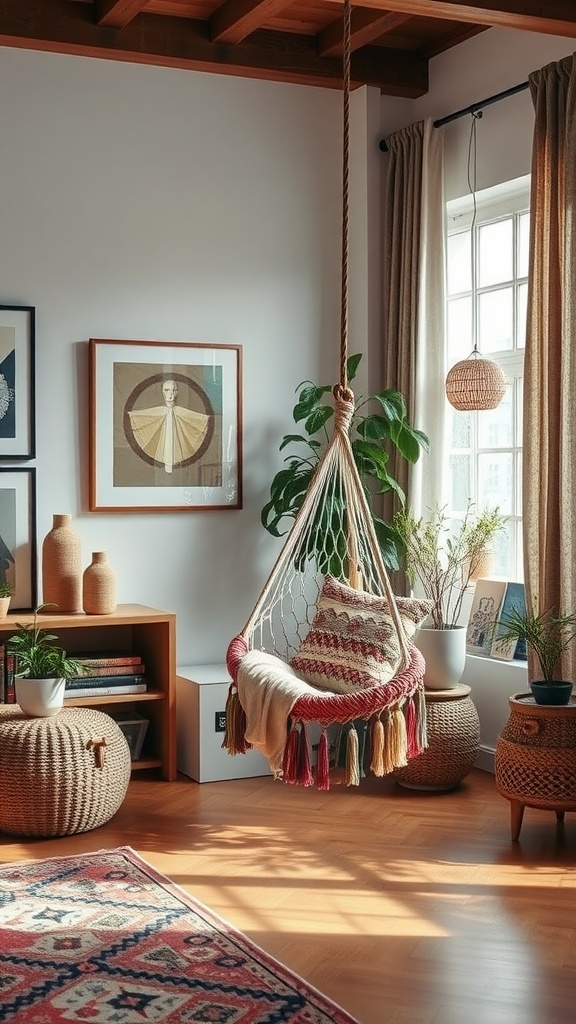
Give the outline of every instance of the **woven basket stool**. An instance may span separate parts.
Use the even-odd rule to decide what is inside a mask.
[[[495,781],[499,793],[511,802],[511,837],[517,841],[521,829],[525,806],[556,811],[557,820],[563,821],[565,811],[576,811],[576,702],[573,696],[568,706],[537,705],[530,693],[515,695],[509,698],[510,716],[497,741],[495,760]]]
[[[0,830],[12,834],[34,836],[63,836],[91,830],[104,824],[115,814],[124,800],[131,772],[131,760],[128,744],[118,725],[110,716],[91,708],[65,708],[53,717],[39,718],[26,717],[17,706],[0,708]]]
[[[397,782],[406,788],[435,791],[449,790],[457,787],[474,766],[480,745],[480,723],[476,707],[470,697],[470,686],[459,685],[450,689],[425,691],[428,741],[428,748],[403,767],[394,770],[393,775]]]

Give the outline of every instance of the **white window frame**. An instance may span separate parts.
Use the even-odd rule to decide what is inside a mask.
[[[470,416],[470,445],[465,449],[451,448],[451,433],[447,422],[445,445],[445,491],[440,502],[448,511],[449,517],[458,520],[464,512],[452,508],[452,482],[450,472],[450,457],[466,453],[471,459],[470,500],[479,506],[479,456],[494,451],[511,452],[513,464],[512,497],[512,511],[508,518],[507,528],[511,537],[512,549],[509,553],[509,572],[500,571],[497,564],[494,573],[519,581],[523,581],[522,548],[522,490],[521,485],[522,439],[522,382],[524,358],[524,337],[518,338],[517,284],[527,284],[527,278],[518,274],[518,252],[515,244],[513,277],[511,281],[515,296],[513,319],[514,327],[513,350],[486,353],[486,357],[498,362],[503,368],[508,385],[512,388],[513,426],[512,445],[479,448],[478,440],[480,416],[486,417],[489,413],[451,413]],[[447,236],[469,229],[473,224],[474,238],[474,257],[477,261],[479,228],[512,215],[516,218],[529,210],[530,192],[530,175],[510,182],[447,203]],[[458,293],[459,297],[471,297],[476,311],[472,318],[472,331],[477,332],[479,323],[478,308],[479,296],[490,291],[493,287],[481,288],[474,279],[470,290]],[[446,363],[448,370],[454,362],[467,356],[470,352],[460,352],[455,359],[448,360],[448,331],[446,337]],[[449,300],[455,298],[446,294],[446,310],[448,315]],[[469,255],[472,261],[472,246]],[[471,348],[476,340],[473,336]]]

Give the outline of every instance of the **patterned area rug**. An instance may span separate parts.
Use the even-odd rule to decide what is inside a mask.
[[[0,1020],[26,1024],[159,1024],[357,1024],[352,1017],[269,956],[254,943],[145,862],[128,846],[114,850],[0,866]]]

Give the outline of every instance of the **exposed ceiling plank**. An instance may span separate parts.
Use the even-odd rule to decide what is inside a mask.
[[[364,9],[353,9],[351,13],[351,29],[350,44],[352,52],[376,40],[409,20],[409,16],[397,13],[379,13],[375,11]],[[343,19],[339,19],[320,32],[317,38],[317,52],[320,57],[343,56]]]
[[[441,36],[435,39],[433,43],[429,43],[419,48],[418,52],[420,56],[428,60],[465,41],[483,32],[487,31],[488,26],[484,26],[459,24],[455,25],[453,30],[445,33]]]
[[[266,24],[269,19],[289,6],[292,0],[228,0],[222,6],[218,8],[210,20],[210,36],[213,42],[218,42],[236,44],[241,42],[249,35]]]
[[[415,16],[472,23],[487,27],[502,27],[519,30],[570,37],[576,37],[576,5],[573,0],[511,0],[468,0],[467,4],[459,0],[362,0],[362,6],[375,10],[384,10]]]
[[[95,19],[96,24],[110,27],[123,28],[146,6],[147,0],[96,0],[94,5]]]
[[[92,5],[64,0],[0,0],[0,45],[170,67],[340,89],[342,85],[342,61],[317,58],[314,39],[302,35],[261,30],[252,34],[248,42],[235,46],[213,43],[208,37],[208,23],[179,17],[140,14],[121,31],[94,24]],[[428,87],[427,62],[411,53],[377,47],[365,47],[352,57],[351,80],[352,88],[365,83],[380,88],[389,95],[416,98],[425,94]]]

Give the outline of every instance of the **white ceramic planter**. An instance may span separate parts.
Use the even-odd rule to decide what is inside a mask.
[[[66,678],[35,679],[16,677],[15,682],[15,692],[16,702],[20,707],[23,713],[33,717],[49,717],[58,713],[63,706]]]
[[[466,629],[460,626],[450,629],[443,629],[419,628],[414,638],[414,642],[423,655],[426,663],[424,678],[424,685],[426,689],[450,689],[458,685],[464,672],[466,661]]]

